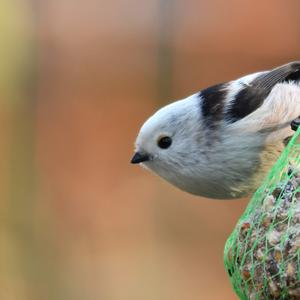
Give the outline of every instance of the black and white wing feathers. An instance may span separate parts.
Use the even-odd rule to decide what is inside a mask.
[[[245,117],[253,112],[261,106],[269,95],[273,88],[279,83],[289,82],[294,81],[300,81],[300,62],[293,62],[268,71],[259,73],[251,82],[247,84],[243,84],[243,80],[241,83],[242,87],[232,98],[230,103],[228,103],[227,109],[225,113],[225,119],[230,123],[235,122]]]
[[[298,82],[300,83],[300,61],[292,62],[268,71],[252,74],[230,82],[216,85],[203,90],[199,94],[202,116],[203,121],[208,128],[215,128],[221,121],[225,120],[226,123],[231,124],[241,120],[255,111],[262,106],[264,102],[268,97],[274,87],[279,83]],[[300,94],[299,96],[299,104],[300,102]]]

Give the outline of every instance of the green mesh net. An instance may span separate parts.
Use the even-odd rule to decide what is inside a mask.
[[[300,138],[300,127],[299,127],[266,179],[250,201],[244,213],[226,243],[224,257],[226,269],[235,291],[242,300],[292,299],[290,300],[300,299]]]

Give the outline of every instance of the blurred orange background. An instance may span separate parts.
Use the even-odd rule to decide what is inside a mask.
[[[7,300],[97,300],[156,300],[237,299],[231,287],[223,266],[223,248],[225,241],[247,204],[247,199],[235,201],[214,201],[193,196],[180,191],[140,168],[129,164],[133,151],[133,143],[140,126],[148,116],[164,104],[185,97],[210,85],[233,79],[248,73],[270,68],[300,58],[300,1],[216,0],[207,1],[133,0],[90,1],[76,0],[2,0],[0,4],[0,92],[0,128],[2,137],[0,141],[0,197],[0,299]]]

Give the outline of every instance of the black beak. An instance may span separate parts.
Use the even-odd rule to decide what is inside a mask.
[[[149,156],[148,154],[136,152],[131,160],[131,161],[132,164],[136,164],[147,161],[149,160]]]

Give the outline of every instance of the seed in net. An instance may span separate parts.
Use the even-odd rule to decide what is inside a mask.
[[[275,297],[279,297],[280,295],[280,290],[278,286],[276,284],[271,278],[268,283],[268,286],[270,295],[274,296]]]
[[[282,233],[274,229],[270,231],[267,235],[267,239],[270,245],[274,246],[280,242],[281,237]]]

